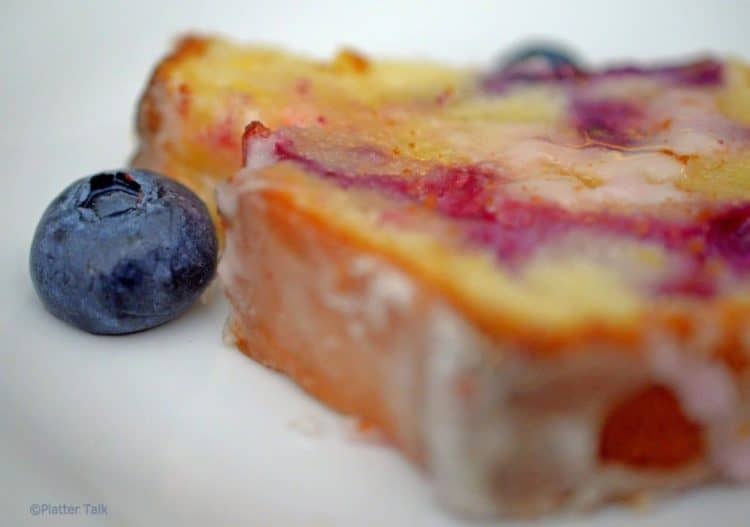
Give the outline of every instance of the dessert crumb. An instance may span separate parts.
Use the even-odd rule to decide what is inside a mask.
[[[222,340],[225,345],[232,347],[236,346],[237,342],[237,339],[232,329],[233,323],[230,315],[226,320],[223,327],[222,334]]]
[[[636,492],[625,499],[624,503],[628,505],[635,511],[639,513],[645,513],[650,511],[653,501],[652,497],[646,492]]]
[[[348,418],[345,422],[345,437],[350,440],[355,442],[381,446],[385,446],[389,444],[389,440],[379,428],[371,423],[359,418]]]
[[[317,418],[310,416],[306,416],[298,418],[289,421],[289,425],[291,429],[299,433],[308,437],[320,437],[325,432],[323,423]]]

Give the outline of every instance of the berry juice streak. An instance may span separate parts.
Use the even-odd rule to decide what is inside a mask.
[[[424,204],[442,216],[461,222],[468,242],[492,251],[500,262],[512,267],[532,255],[535,249],[571,232],[582,232],[593,236],[602,235],[654,243],[679,256],[687,270],[656,288],[659,293],[710,296],[716,292],[715,280],[705,267],[709,259],[719,260],[739,275],[750,271],[750,204],[710,210],[684,221],[669,221],[651,216],[616,214],[602,211],[588,212],[571,212],[553,203],[536,200],[525,201],[501,195],[503,177],[473,166],[459,167],[436,167],[425,175],[402,178],[392,175],[355,175],[329,169],[319,163],[296,152],[290,142],[281,139],[276,146],[276,153],[280,160],[292,161],[342,188],[374,191],[391,198]],[[492,192],[488,191],[489,182],[500,183],[500,188],[495,184]]]

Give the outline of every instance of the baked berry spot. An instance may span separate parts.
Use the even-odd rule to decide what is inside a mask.
[[[722,62],[709,58],[703,58],[690,63],[662,66],[625,65],[594,71],[589,71],[571,62],[557,61],[550,61],[546,67],[532,66],[528,63],[508,63],[499,70],[492,72],[483,79],[482,86],[486,92],[500,94],[517,85],[532,84],[557,84],[574,87],[603,80],[630,77],[649,78],[678,86],[692,87],[715,86],[722,84],[724,67]]]
[[[576,129],[584,138],[599,142],[620,146],[628,146],[636,142],[641,134],[640,125],[643,119],[643,113],[640,108],[631,102],[607,99],[603,100],[580,100],[573,101],[571,110],[573,122]]]
[[[713,218],[709,223],[707,239],[710,248],[726,260],[737,270],[744,271],[750,268],[750,205],[744,205],[729,210]]]
[[[679,402],[671,391],[664,386],[654,385],[647,388],[616,405],[608,415],[600,432],[599,447],[599,459],[604,463],[619,464],[642,469],[677,469],[701,458],[706,448],[701,427],[684,415]]]

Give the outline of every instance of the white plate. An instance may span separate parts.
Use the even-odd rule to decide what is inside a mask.
[[[93,337],[63,325],[45,312],[32,291],[27,268],[28,245],[36,222],[49,200],[73,178],[123,164],[132,149],[132,110],[148,69],[173,33],[196,24],[248,39],[273,40],[323,55],[342,42],[380,53],[426,55],[454,60],[486,61],[504,45],[523,34],[556,34],[576,43],[592,57],[672,55],[707,47],[750,55],[742,3],[722,12],[671,2],[631,2],[615,7],[592,1],[575,5],[532,2],[513,3],[512,13],[486,3],[447,6],[391,1],[364,15],[356,1],[323,7],[279,1],[266,7],[246,1],[208,8],[196,2],[48,2],[29,7],[23,2],[4,2],[0,19],[0,47],[3,66],[0,103],[2,182],[0,280],[0,525],[126,525],[162,526],[249,525],[320,526],[380,525],[439,526],[461,525],[435,505],[424,477],[389,448],[355,438],[346,420],[330,413],[281,376],[269,372],[221,342],[221,330],[227,307],[217,290],[180,320],[144,334],[115,338]],[[557,519],[549,525],[620,526],[750,525],[750,490],[714,488],[690,493],[644,511],[610,509],[587,518]],[[32,504],[78,505],[105,504],[107,517],[87,515],[35,517],[31,511]],[[679,8],[679,25],[672,15]]]

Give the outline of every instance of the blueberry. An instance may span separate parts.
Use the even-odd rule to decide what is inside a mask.
[[[47,208],[38,225],[31,245],[30,270],[35,289],[45,306],[53,315],[86,331],[98,334],[126,334],[152,328],[177,317],[195,301],[210,282],[216,272],[218,243],[213,224],[206,207],[198,197],[183,185],[154,173],[141,170],[121,170],[101,173],[78,180],[66,188]]]
[[[561,70],[567,68],[577,68],[577,65],[571,54],[559,48],[541,45],[528,46],[512,52],[501,62],[501,70],[512,67],[516,68],[525,64],[530,65],[532,61],[537,63],[551,70]]]
[[[521,83],[559,82],[574,79],[584,78],[587,74],[577,63],[570,54],[557,47],[541,45],[532,45],[511,52],[499,61],[499,66],[484,79],[483,83],[486,90],[492,93],[502,93],[511,86]]]

